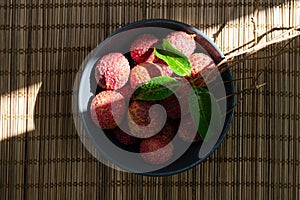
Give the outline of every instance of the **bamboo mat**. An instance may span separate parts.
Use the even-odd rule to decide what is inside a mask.
[[[220,0],[203,1],[181,0],[147,0],[133,1],[129,0],[93,1],[59,0],[49,1],[24,0],[16,1],[0,0],[0,121],[0,199],[144,199],[272,199],[296,200],[300,198],[300,172],[299,168],[300,156],[300,123],[299,119],[300,101],[300,49],[291,48],[300,44],[299,36],[290,44],[291,50],[278,56],[269,66],[266,72],[260,78],[260,82],[268,84],[259,90],[242,93],[243,101],[236,107],[234,119],[230,132],[219,148],[202,164],[181,174],[167,177],[147,177],[116,171],[101,164],[87,152],[76,133],[72,117],[71,103],[73,83],[80,65],[89,52],[111,33],[127,23],[150,18],[163,18],[181,21],[196,27],[215,40],[217,44],[223,52],[229,52],[254,39],[251,20],[257,7],[257,35],[270,31],[265,40],[269,40],[284,28],[300,25],[300,2],[296,0],[284,1],[261,1],[256,8],[254,1]],[[268,59],[260,59],[256,61],[247,61],[233,68],[235,79],[246,78],[263,69],[259,67],[268,63]],[[268,57],[276,51],[279,45],[273,45],[258,53],[257,57]],[[236,81],[237,92],[247,87],[252,83],[247,79]]]

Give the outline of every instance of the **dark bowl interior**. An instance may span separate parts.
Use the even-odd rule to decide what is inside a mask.
[[[161,169],[145,173],[141,173],[139,174],[154,176],[164,176],[179,173],[191,168],[200,163],[212,153],[220,144],[228,133],[233,116],[233,108],[235,104],[235,96],[229,94],[234,94],[234,84],[231,70],[227,70],[221,74],[222,80],[227,83],[224,84],[225,88],[226,96],[230,95],[226,100],[226,113],[225,122],[221,134],[211,151],[207,153],[205,157],[199,158],[197,153],[201,147],[201,143],[192,144],[182,156],[174,162],[167,166]],[[114,33],[106,39],[106,42],[110,38],[122,32],[143,27],[162,27],[174,30],[175,31],[184,31],[190,34],[194,34],[196,35],[195,39],[207,52],[217,64],[223,59],[223,55],[213,42],[201,32],[195,28],[183,23],[175,21],[160,19],[153,19],[151,20],[143,20],[125,26]],[[84,125],[84,127],[92,141],[95,141],[95,145],[104,157],[123,169],[131,171],[128,167],[118,163],[118,162],[109,152],[105,151],[102,144],[97,143],[97,139],[95,133],[96,127],[87,121],[91,121],[89,113],[82,113],[81,117]],[[97,94],[101,89],[93,82],[94,70],[90,68],[85,70],[89,70],[86,74],[82,76],[80,83],[82,85],[86,88],[90,87],[90,92],[93,95]],[[129,151],[136,152],[137,146],[126,146],[117,142],[109,131],[104,132],[111,142],[120,147]],[[89,98],[84,100],[80,100],[79,103],[87,104],[89,105],[80,105],[78,106],[89,107],[91,100],[91,96],[88,96],[85,90],[79,90],[79,98]]]

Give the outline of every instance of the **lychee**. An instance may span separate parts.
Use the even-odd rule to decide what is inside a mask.
[[[156,103],[152,101],[134,101],[130,104],[128,114],[128,125],[130,129],[131,135],[140,138],[145,138],[150,137],[158,133],[162,129],[164,124],[165,124],[165,112],[164,110],[161,106],[157,105],[153,105]]]
[[[173,94],[167,98],[160,101],[161,105],[165,108],[168,116],[169,117],[173,119],[177,119],[184,115],[186,115],[189,111],[189,97],[191,89],[189,82],[184,79],[179,79],[180,84],[181,84]],[[182,114],[181,112],[182,109]]]
[[[126,133],[118,127],[114,129],[113,133],[116,139],[121,143],[127,145],[129,145],[137,143],[139,140],[139,139],[130,135]]]
[[[178,132],[179,137],[184,141],[186,142],[193,143],[201,141],[202,139],[200,135],[197,131],[198,129],[195,124],[190,114],[189,114],[186,116],[181,118],[181,120],[180,124],[182,127]]]
[[[131,97],[133,93],[133,89],[131,87],[129,82],[127,82],[123,87],[117,90],[124,98],[129,100]]]
[[[159,136],[155,136],[150,138],[149,138],[142,141],[140,145],[140,154],[144,161],[151,164],[163,164],[167,162],[173,156],[174,148],[172,143],[164,139],[163,137]]]
[[[90,107],[91,117],[95,124],[99,126],[104,129],[112,129],[116,127],[122,120],[126,111],[125,102],[124,97],[119,93],[115,91],[109,90],[105,91],[103,91],[96,95],[93,99]]]
[[[167,120],[164,126],[161,131],[160,131],[158,135],[162,136],[163,137],[168,141],[171,141],[176,134],[177,133],[178,125],[176,124],[177,122],[171,119],[167,119]]]
[[[171,33],[167,35],[165,39],[169,41],[172,46],[181,52],[187,57],[188,57],[193,53],[196,48],[196,43],[194,39],[194,35],[190,35],[185,32],[181,31],[174,31],[176,32],[171,32]]]
[[[154,60],[151,62],[156,63],[158,63],[167,65],[167,63],[163,60],[159,58],[156,56],[155,56]]]
[[[191,76],[189,77],[185,77],[194,85],[200,85],[203,81],[203,77],[205,81],[211,81],[215,79],[218,71],[216,66],[214,62],[211,57],[205,54],[201,53],[193,53],[189,58],[190,63],[192,67],[191,74]]]
[[[177,98],[173,93],[172,95],[167,98],[160,101],[161,104],[165,109],[168,116],[169,117],[173,119],[175,119],[180,118],[181,114],[181,110],[179,102]]]
[[[130,54],[133,60],[138,63],[149,62],[153,61],[154,57],[155,57],[153,51],[155,49],[151,48],[158,42],[158,39],[154,36],[150,34],[145,34],[138,36],[131,45],[130,48]]]
[[[124,55],[120,53],[109,53],[98,60],[96,64],[95,71],[95,78],[100,87],[104,88],[105,89],[113,89],[115,90],[120,88],[125,85],[129,77],[130,71],[130,66],[128,61]]]
[[[161,69],[161,75],[164,76],[172,76],[173,74],[173,70],[165,63],[160,62],[158,63],[153,63]]]
[[[161,67],[158,66],[158,65],[151,63],[143,63],[136,65],[131,71],[129,81],[130,79],[130,84],[133,89],[137,89],[135,88],[145,83],[151,79],[158,76],[162,76],[163,74]]]

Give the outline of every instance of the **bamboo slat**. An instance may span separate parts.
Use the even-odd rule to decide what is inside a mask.
[[[196,27],[216,42],[222,52],[227,53],[239,48],[244,50],[250,47],[247,43],[255,39],[251,19],[257,9],[256,22],[258,36],[270,31],[260,42],[266,42],[281,34],[284,29],[300,26],[300,4],[299,0],[278,1],[258,1],[217,0],[203,1],[181,0],[125,0],[87,1],[65,0],[43,1],[9,1],[1,0],[0,5],[0,127],[0,199],[151,199],[277,199],[292,200],[300,198],[299,152],[300,136],[299,106],[300,102],[300,53],[299,49],[300,41],[299,36],[289,44],[290,50],[277,56],[259,79],[259,83],[266,83],[265,87],[255,91],[243,92],[236,97],[244,99],[236,106],[234,119],[230,132],[219,148],[202,164],[190,170],[177,175],[166,177],[146,177],[110,169],[97,161],[85,148],[76,133],[72,117],[72,109],[71,105],[73,84],[79,67],[89,52],[114,31],[128,23],[143,19],[156,18],[163,18],[181,21]],[[244,79],[260,72],[270,59],[252,60],[248,59],[233,68],[234,77],[241,80],[236,82],[236,90],[240,91],[251,86],[251,79]],[[270,46],[254,55],[258,57],[267,57],[275,54],[283,43]]]

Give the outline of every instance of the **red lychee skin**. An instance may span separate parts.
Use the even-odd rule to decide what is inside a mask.
[[[142,141],[140,145],[140,150],[141,156],[144,160],[146,162],[154,165],[163,164],[167,162],[173,156],[174,150],[173,144],[164,139],[163,137],[159,136],[155,136],[150,138],[149,138]]]
[[[131,87],[129,82],[127,82],[123,87],[117,90],[124,98],[129,100],[131,97],[133,93],[133,89]]]
[[[153,63],[156,65],[161,69],[162,75],[163,76],[171,76],[173,75],[173,71],[167,64],[163,63]]]
[[[139,140],[139,139],[128,134],[123,131],[119,128],[115,128],[113,132],[115,137],[119,142],[123,144],[128,145],[136,144]]]
[[[179,102],[174,94],[171,95],[171,96],[167,98],[160,101],[161,105],[165,108],[168,116],[169,117],[173,119],[175,119],[180,118],[181,114],[181,112]]]
[[[129,81],[130,79],[130,84],[133,89],[135,89],[139,86],[148,81],[152,78],[163,75],[162,69],[157,65],[152,63],[143,63],[136,65],[131,71]]]
[[[176,119],[180,118],[181,114],[181,110],[179,102],[177,98],[173,93],[171,96],[167,98],[160,101],[161,104],[166,110],[168,117],[173,118],[171,119]]]
[[[131,135],[136,137],[139,138],[147,138],[159,133],[160,130],[162,129],[165,122],[163,114],[164,113],[163,108],[156,110],[155,108],[155,112],[152,112],[150,118],[150,114],[149,110],[151,106],[155,104],[155,102],[149,101],[134,101],[130,104],[128,114],[128,125],[130,129]]]
[[[180,138],[184,141],[189,143],[193,143],[201,141],[202,139],[199,133],[197,132],[195,136],[195,132],[194,134],[193,130],[197,130],[197,127],[196,127],[194,122],[190,114],[189,114],[186,116],[181,118],[181,122],[180,122],[183,128],[178,131],[178,134]]]
[[[100,87],[104,88],[105,89],[109,89],[116,90],[124,86],[125,84],[128,80],[130,72],[130,67],[129,63],[127,59],[123,54],[119,53],[109,53],[98,60],[98,61],[95,68],[95,76],[96,80]]]
[[[149,62],[153,61],[154,57],[153,48],[150,47],[153,47],[158,41],[158,39],[152,35],[150,34],[145,34],[138,36],[132,44],[131,43],[130,50],[130,54],[133,60],[138,63]]]
[[[178,125],[174,123],[178,123],[176,121],[169,119],[168,119],[165,124],[162,130],[160,131],[158,135],[164,137],[164,139],[168,141],[169,142],[171,141],[176,134],[177,132]]]
[[[193,53],[189,58],[190,63],[192,67],[191,74],[191,76],[190,77],[186,77],[192,84],[198,86],[202,84],[205,79],[207,81],[211,81],[215,79],[217,75],[217,68],[212,58],[205,54],[201,53]]]
[[[176,32],[171,32],[171,33],[167,35],[165,39],[169,41],[172,45],[174,47],[188,57],[193,53],[196,48],[196,43],[194,39],[194,35],[190,35],[185,32],[181,31],[174,31]]]
[[[152,53],[147,57],[149,58],[145,59],[144,63],[145,62],[152,62],[153,64],[153,60],[154,61],[156,57],[154,53],[154,48],[151,48],[147,51]],[[140,63],[142,63],[141,61]]]
[[[166,110],[168,117],[172,118],[173,119],[177,119],[184,115],[186,115],[189,111],[189,97],[191,89],[191,87],[188,82],[181,79],[177,80],[179,81],[181,85],[174,93],[176,94],[173,94],[167,98],[160,101],[160,103]],[[183,111],[181,114],[181,108],[182,106]],[[180,107],[180,103],[181,101],[182,105]],[[178,96],[178,97],[176,96],[177,94]]]
[[[154,60],[151,62],[156,63],[158,63],[167,65],[167,63],[161,59],[156,56],[155,56]]]
[[[154,60],[152,62],[155,64],[159,65],[161,67],[164,74],[162,75],[167,76],[172,76],[174,74],[172,69],[170,68],[166,62],[159,58],[155,56]]]
[[[105,91],[103,91],[96,95],[92,101],[90,108],[91,116],[91,117],[95,124],[99,126],[103,129],[112,129],[116,127],[122,120],[125,114],[126,110],[125,101],[123,96],[119,93],[115,91],[109,90]]]
[[[197,75],[197,74],[206,69],[215,69],[216,67],[215,63],[214,62],[211,57],[205,54],[201,53],[193,53],[189,58],[190,63],[192,67],[191,74],[193,76]]]

